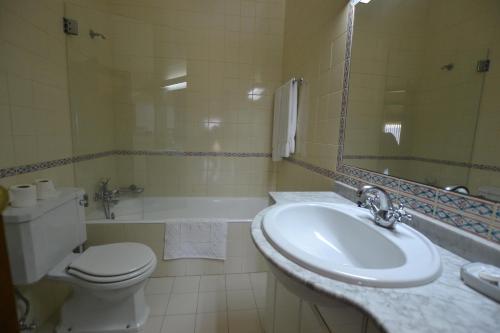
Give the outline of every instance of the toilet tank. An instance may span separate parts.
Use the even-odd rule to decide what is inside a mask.
[[[5,210],[3,215],[8,251],[13,281],[17,285],[29,284],[40,280],[45,274],[74,250],[86,241],[85,216],[83,202],[83,190],[76,188],[60,188],[58,197],[36,202],[36,206],[25,208],[16,208],[10,207]]]

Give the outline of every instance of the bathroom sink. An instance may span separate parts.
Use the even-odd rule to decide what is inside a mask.
[[[429,283],[441,274],[441,260],[436,248],[430,240],[412,228],[402,223],[397,224],[394,229],[388,229],[378,226],[373,222],[371,214],[365,209],[345,204],[313,203],[294,203],[276,206],[268,211],[263,218],[262,228],[267,239],[280,253],[301,266],[316,273],[338,280],[359,285],[390,288],[419,286]]]

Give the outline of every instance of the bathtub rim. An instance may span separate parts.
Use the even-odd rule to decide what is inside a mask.
[[[177,223],[182,222],[180,223],[204,222],[208,223],[213,222],[236,223],[251,223],[253,220],[253,218],[244,219],[228,218],[169,218],[165,219],[132,219],[128,220],[114,219],[99,219],[85,220],[85,224],[156,224]]]

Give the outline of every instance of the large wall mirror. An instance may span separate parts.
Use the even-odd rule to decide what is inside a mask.
[[[466,187],[472,195],[500,202],[500,1],[496,0],[373,0],[368,3],[358,3],[355,8],[350,73],[347,121],[343,157],[345,164],[442,188],[457,186]],[[465,188],[456,188],[463,192]]]

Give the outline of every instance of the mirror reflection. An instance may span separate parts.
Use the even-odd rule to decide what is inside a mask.
[[[344,157],[346,164],[442,188],[500,201],[500,95],[498,89],[500,85],[499,57],[500,41],[500,2],[495,0],[462,1],[434,0],[401,0],[385,1],[375,0],[368,3],[357,3],[355,13],[349,87],[348,112]]]

